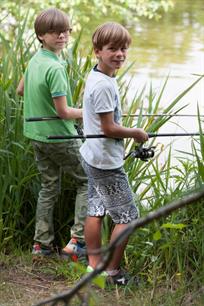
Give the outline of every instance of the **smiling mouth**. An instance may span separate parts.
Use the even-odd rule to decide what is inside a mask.
[[[113,63],[120,64],[124,62],[124,60],[116,60],[112,62],[115,62]]]

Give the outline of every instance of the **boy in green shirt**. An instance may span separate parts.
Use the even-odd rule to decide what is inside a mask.
[[[54,240],[53,213],[54,206],[58,198],[60,191],[60,180],[61,170],[65,172],[73,179],[77,186],[77,193],[75,205],[75,223],[71,230],[71,239],[67,246],[63,249],[63,254],[70,254],[75,261],[78,255],[84,252],[84,237],[83,230],[87,207],[87,178],[81,166],[79,150],[81,144],[81,140],[48,140],[47,135],[67,135],[76,134],[76,130],[74,126],[75,119],[82,119],[82,109],[77,109],[72,106],[70,89],[68,85],[68,77],[64,62],[58,57],[67,43],[71,32],[70,24],[68,18],[65,13],[55,8],[50,8],[40,13],[37,17],[34,24],[36,36],[42,45],[41,49],[32,57],[25,72],[24,78],[21,80],[17,89],[17,93],[24,96],[24,118],[35,117],[41,117],[58,116],[63,120],[42,121],[28,122],[24,121],[24,135],[31,139],[35,154],[38,169],[41,175],[41,189],[39,194],[36,212],[36,220],[34,242],[32,254],[37,255],[49,255],[52,251],[52,244]]]

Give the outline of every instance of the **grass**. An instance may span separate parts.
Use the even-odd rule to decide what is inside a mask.
[[[31,255],[28,253],[21,254],[17,253],[9,257],[2,254],[0,256],[1,275],[0,290],[1,303],[9,303],[10,306],[15,305],[25,305],[29,306],[55,295],[67,291],[73,287],[75,282],[81,278],[82,274],[75,265],[69,262],[56,260],[48,260],[37,265],[32,263]],[[119,306],[130,305],[134,306],[137,305],[151,306],[166,305],[166,306],[183,305],[187,306],[194,305],[201,306],[204,299],[204,293],[202,287],[192,290],[192,283],[182,284],[179,275],[173,278],[160,284],[158,282],[148,283],[141,281],[136,291],[134,288],[113,288],[105,291],[95,286],[80,291],[81,296],[89,296],[90,305],[121,305]],[[80,297],[76,297],[71,301],[70,305],[81,305]],[[157,277],[155,270],[155,275],[152,275],[153,278]]]

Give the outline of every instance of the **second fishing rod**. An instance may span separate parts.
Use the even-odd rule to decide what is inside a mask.
[[[134,118],[141,117],[153,117],[157,118],[164,117],[184,117],[198,117],[198,115],[192,114],[181,114],[173,113],[155,114],[154,113],[148,114],[133,114],[129,113],[131,114],[123,114],[122,117],[136,117]],[[36,117],[26,118],[25,121],[27,122],[44,121],[60,120],[64,120],[58,116],[43,116],[41,117]],[[204,115],[200,115],[199,117],[204,118]]]
[[[85,135],[81,134],[79,135],[51,135],[46,138],[51,139],[83,139],[100,138],[114,138],[112,137],[107,137],[106,135],[100,134],[93,134]],[[162,137],[175,137],[196,136],[200,136],[201,134],[197,132],[193,132],[191,133],[147,133],[149,138]]]

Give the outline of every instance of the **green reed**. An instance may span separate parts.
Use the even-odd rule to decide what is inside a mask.
[[[204,199],[201,202],[175,212],[167,218],[163,218],[158,221],[151,224],[145,228],[139,230],[132,235],[127,250],[128,263],[132,269],[144,276],[151,285],[157,286],[166,284],[174,289],[184,284],[189,288],[193,286],[198,287],[203,283],[204,275],[203,259],[204,255],[203,221],[204,215]],[[156,160],[150,164],[145,174],[146,181],[142,183],[147,185],[140,194],[141,203],[146,203],[140,206],[142,215],[144,215],[169,203],[173,200],[181,198],[186,194],[191,193],[194,188],[203,188],[204,177],[203,174],[203,151],[204,145],[203,139],[202,124],[198,111],[198,118],[200,133],[200,139],[192,139],[192,152],[188,152],[180,151],[183,155],[177,159],[178,163],[175,167],[171,163],[172,156],[171,147],[165,164],[160,168]],[[138,176],[135,172],[136,180]]]

